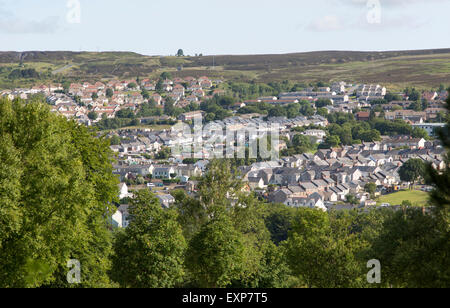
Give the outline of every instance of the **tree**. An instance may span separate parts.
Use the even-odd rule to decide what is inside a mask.
[[[329,112],[328,111],[326,108],[318,108],[316,113],[321,116],[325,117],[326,118]]]
[[[165,103],[164,106],[164,114],[169,116],[173,116],[175,113],[174,101],[172,99],[168,98]]]
[[[145,99],[149,99],[150,97],[150,93],[145,89],[144,88],[141,92],[142,97]]]
[[[391,93],[392,92],[387,92],[384,98],[388,103],[392,101],[401,101],[402,99],[402,97],[400,95]]]
[[[277,245],[286,240],[287,240],[289,231],[291,230],[291,226],[296,210],[283,204],[274,204],[270,207],[268,215],[265,218],[265,224],[271,235],[271,240]]]
[[[116,112],[116,117],[118,118],[127,119],[131,119],[135,117],[134,111],[129,108],[125,108],[127,109],[122,109]]]
[[[417,181],[425,176],[426,166],[424,162],[420,159],[410,159],[405,163],[401,166],[398,172],[402,181],[412,183],[412,186],[414,186],[416,181]]]
[[[138,87],[136,83],[132,82],[130,83],[126,86],[130,89],[134,89]]]
[[[168,72],[163,72],[162,74],[161,72],[160,79],[163,81],[167,79],[172,79],[172,75]]]
[[[332,104],[331,100],[327,99],[326,99],[320,98],[322,99],[318,99],[315,103],[316,108],[320,108],[325,107],[331,105],[332,105]]]
[[[184,53],[182,49],[180,49],[178,50],[176,55],[179,57],[185,56],[184,55]]]
[[[106,95],[107,98],[112,98],[114,94],[114,92],[111,88],[107,88],[106,91],[105,95]]]
[[[341,143],[341,141],[339,137],[340,136],[332,135],[326,138],[324,143],[319,146],[322,148],[333,148],[338,147]]]
[[[382,265],[383,285],[388,286],[414,288],[448,288],[450,284],[450,263],[448,257],[450,252],[448,214],[446,217],[447,221],[443,220],[444,216],[440,216],[445,212],[433,211],[424,214],[422,209],[408,208],[401,211],[396,211],[393,216],[384,222],[381,234],[372,242],[372,258],[378,259]]]
[[[120,145],[121,141],[121,138],[117,135],[113,135],[110,139],[110,144],[113,145]]]
[[[410,135],[414,138],[418,138],[422,139],[429,140],[430,138],[427,131],[425,129],[417,127],[416,127],[412,129],[412,134]]]
[[[315,138],[307,136],[300,134],[298,134],[293,137],[292,141],[292,145],[295,149],[294,153],[297,154],[301,154],[309,152],[314,150],[317,149],[317,144],[315,140]]]
[[[237,176],[236,170],[232,168],[228,160],[213,160],[209,163],[207,172],[199,184],[198,194],[196,198],[177,195],[175,206],[179,211],[185,235],[190,239],[190,256],[189,268],[190,278],[192,286],[210,286],[219,285],[217,281],[224,279],[220,284],[235,287],[279,287],[286,284],[288,270],[282,257],[281,251],[270,241],[270,234],[265,224],[264,218],[267,211],[267,205],[259,200],[252,194],[248,195],[242,192],[243,183]],[[212,229],[218,226],[228,225],[226,231],[217,231],[228,238],[236,238],[234,242],[218,240],[209,236],[208,241],[200,240]],[[213,257],[209,254],[220,254],[217,258],[222,260],[219,273],[211,273],[214,263]],[[203,242],[202,247],[207,247],[211,252],[207,255],[197,256],[201,250],[198,245]],[[235,261],[228,271],[223,269],[222,265],[236,257]],[[235,247],[235,254],[228,255],[228,247]],[[198,280],[199,275],[209,277]],[[206,265],[209,265],[208,269],[203,269]],[[243,248],[241,253],[241,243]]]
[[[362,285],[364,276],[362,263],[357,259],[357,252],[361,250],[362,245],[356,234],[349,233],[348,226],[340,227],[342,226],[333,227],[329,217],[327,213],[319,210],[313,209],[301,208],[297,213],[292,224],[292,230],[289,234],[289,239],[284,243],[285,249],[286,257],[293,274],[297,276],[302,286],[323,288],[344,287],[359,287]]]
[[[96,120],[98,117],[98,113],[94,112],[96,111],[92,111],[88,113],[88,118],[91,120]]]
[[[351,194],[349,194],[346,196],[346,200],[349,204],[356,205],[359,203],[359,202],[355,196]]]
[[[158,80],[155,86],[156,91],[161,92],[163,89],[163,80],[162,78]]]
[[[231,284],[232,280],[240,278],[245,257],[244,252],[244,244],[242,240],[242,234],[236,231],[230,218],[225,214],[219,214],[201,228],[200,232],[194,236],[190,243],[189,248],[186,254],[186,266],[200,287],[209,288],[225,287]]]
[[[163,147],[155,156],[156,159],[162,159],[160,160],[168,159],[170,157],[171,153],[171,149],[168,147]]]
[[[169,288],[181,283],[184,273],[183,264],[184,253],[187,245],[182,233],[181,227],[177,221],[177,213],[173,210],[164,210],[155,196],[147,190],[138,191],[130,202],[130,223],[126,230],[116,234],[111,274],[112,278],[119,283],[121,287],[144,288]]]
[[[107,217],[111,214],[110,205],[117,201],[117,180],[112,171],[112,155],[107,138],[98,138],[85,127],[51,112],[45,103],[0,100],[0,275],[0,287],[34,287],[47,286],[70,287],[66,280],[68,259],[77,259],[83,264],[82,281],[78,286],[93,287],[111,286],[107,273],[110,265],[108,258],[111,252],[111,239],[109,234]]]
[[[406,88],[404,92],[409,98],[409,101],[420,101],[421,97],[420,91],[419,93],[415,88],[409,89],[411,88]]]
[[[382,233],[372,241],[372,255],[379,259],[383,267],[385,285],[415,288],[419,287],[440,288],[448,288],[450,284],[450,261],[448,257],[450,253],[450,221],[449,217],[450,195],[450,175],[449,164],[450,130],[448,124],[439,134],[446,151],[445,159],[446,165],[445,169],[438,172],[429,163],[426,167],[427,175],[430,182],[436,186],[430,197],[431,206],[426,212],[424,209],[410,208],[399,211],[384,223]],[[408,172],[408,178],[414,178],[421,175],[422,168],[418,162]]]
[[[367,183],[364,188],[366,192],[370,194],[373,199],[374,194],[375,194],[377,187],[375,183]]]

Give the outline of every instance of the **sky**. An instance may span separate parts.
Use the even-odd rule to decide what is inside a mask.
[[[450,0],[255,0],[52,0],[0,0],[0,51],[58,50],[81,51],[132,51],[147,55],[174,55],[181,47],[186,55],[253,54],[264,54],[332,50],[376,51],[446,48],[450,48]]]

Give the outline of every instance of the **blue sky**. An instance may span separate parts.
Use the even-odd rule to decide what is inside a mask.
[[[181,47],[189,56],[197,53],[210,54],[253,54],[298,52],[322,50],[396,50],[442,48],[450,48],[450,0],[275,0],[120,0],[0,0],[0,51],[50,50],[97,51],[133,51],[148,55],[173,55]]]

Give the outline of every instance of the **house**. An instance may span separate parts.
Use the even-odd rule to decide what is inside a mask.
[[[184,96],[185,94],[185,90],[184,86],[180,84],[177,84],[173,87],[172,92],[173,93],[179,96],[180,97]]]
[[[418,138],[402,137],[404,138],[399,137],[401,138],[396,138],[384,140],[382,143],[388,147],[388,148],[393,149],[404,147],[408,147],[412,149],[424,148],[426,140],[422,138]]]
[[[356,119],[359,121],[369,121],[370,119],[370,112],[361,111],[356,114]]]
[[[165,194],[161,195],[158,195],[156,196],[159,200],[162,207],[166,208],[170,208],[170,207],[174,202],[175,204],[175,198],[169,194]]]
[[[113,227],[118,228],[127,228],[129,224],[129,210],[128,212],[129,206],[127,205],[122,205],[117,208],[116,212],[112,215],[111,220]]]
[[[309,136],[317,138],[321,140],[322,139],[326,137],[326,132],[322,130],[312,129],[308,129],[310,130],[305,130],[302,134],[306,136]]]
[[[153,168],[152,177],[158,179],[169,179],[174,175],[176,175],[176,171],[174,167],[170,166],[161,166]]]
[[[204,112],[202,111],[195,111],[186,113],[180,115],[178,119],[184,122],[192,120],[196,118],[201,118],[204,116]]]
[[[248,178],[248,184],[252,190],[259,189],[264,189],[266,186],[262,177],[252,177]]]
[[[438,130],[443,128],[448,124],[444,123],[424,123],[420,124],[414,124],[411,126],[421,128],[427,131],[428,135],[431,136],[436,136],[437,129]]]
[[[156,93],[152,95],[151,98],[152,99],[157,103],[155,104],[161,105],[162,103],[162,99],[161,95],[160,95]]]
[[[293,197],[293,192],[290,190],[286,188],[284,188],[276,191],[269,195],[269,201],[273,203],[285,203],[289,198]]]
[[[119,199],[123,199],[124,198],[129,197],[129,194],[127,185],[124,183],[120,183],[119,186]]]
[[[207,80],[201,80],[200,83],[199,82],[201,88],[210,88],[212,87],[212,83],[209,79]]]
[[[305,207],[319,209],[323,211],[327,211],[325,205],[323,201],[323,197],[319,194],[315,193],[305,198],[298,198],[296,197],[290,198],[284,203],[288,206],[295,207]]]

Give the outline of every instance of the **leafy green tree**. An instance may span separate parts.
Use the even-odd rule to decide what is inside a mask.
[[[356,253],[361,250],[362,246],[361,242],[355,234],[349,234],[348,231],[342,232],[347,228],[333,228],[329,217],[327,213],[319,210],[303,208],[298,211],[296,216],[293,221],[292,230],[289,234],[289,238],[285,243],[286,257],[293,274],[297,276],[301,284],[300,286],[325,288],[330,287],[360,287],[363,283],[364,275],[362,263],[358,259]]]
[[[267,205],[261,202],[252,194],[248,195],[242,192],[243,183],[237,177],[236,171],[228,160],[212,160],[208,166],[208,169],[198,186],[198,193],[196,198],[189,197],[177,194],[175,206],[178,210],[185,234],[190,239],[190,247],[196,243],[195,239],[209,223],[218,216],[220,221],[227,220],[237,235],[243,246],[242,261],[239,265],[239,274],[232,275],[228,285],[234,287],[279,287],[286,284],[288,270],[281,253],[270,240],[270,233],[266,226],[264,218],[267,212]],[[205,286],[204,282],[197,281],[195,271],[188,270],[192,286]],[[222,249],[221,247],[210,247],[216,251]],[[196,263],[191,260],[191,268]],[[197,247],[191,251],[199,250]]]
[[[160,79],[161,80],[163,81],[167,79],[172,79],[172,75],[168,72],[163,72],[162,74],[161,72]]]
[[[396,101],[401,101],[402,99],[402,97],[400,95],[391,93],[392,92],[387,92],[384,99],[389,103],[389,102]]]
[[[122,109],[116,112],[116,117],[118,118],[127,119],[131,119],[135,117],[134,111],[129,108],[125,108],[127,109]]]
[[[149,90],[143,89],[141,92],[142,97],[145,99],[149,99],[150,97],[150,93],[147,91]]]
[[[2,99],[0,105],[0,287],[32,287],[49,286],[68,287],[72,286],[103,287],[112,286],[107,274],[110,264],[111,242],[107,218],[111,213],[110,205],[117,201],[117,179],[112,172],[112,153],[109,148],[109,141],[105,138],[98,138],[86,128],[53,113],[49,109],[44,103],[34,102],[25,104],[21,101],[10,101]],[[67,262],[71,259],[78,259],[82,265],[81,285],[69,285],[66,280]]]
[[[110,139],[110,144],[113,145],[120,145],[121,141],[121,138],[117,135],[113,135]]]
[[[413,128],[411,136],[414,138],[422,138],[426,140],[429,140],[430,138],[427,131],[425,129],[417,127],[416,127],[414,128]]]
[[[160,160],[168,159],[170,157],[171,153],[171,149],[167,147],[163,147],[155,156],[156,159],[162,159]]]
[[[375,183],[367,183],[364,187],[365,191],[368,193],[373,197],[376,191],[377,187]]]
[[[155,196],[147,190],[143,190],[136,193],[134,198],[130,202],[130,225],[123,231],[119,231],[116,235],[112,264],[111,277],[123,287],[144,288],[168,288],[173,287],[182,282],[184,274],[183,264],[184,260],[184,253],[187,245],[182,233],[181,227],[177,220],[177,213],[173,210],[164,210]]]
[[[98,94],[95,92],[94,92],[91,97],[93,99],[91,100],[95,100],[94,101],[98,99]]]
[[[413,208],[409,208],[402,211],[397,211],[393,217],[385,222],[381,234],[373,243],[373,257],[379,260],[382,265],[382,283],[386,286],[417,288],[431,287],[446,288],[450,287],[450,275],[448,255],[450,251],[449,238],[449,228],[447,223],[436,216],[432,214],[424,214],[422,209]]]
[[[419,91],[418,91],[414,88],[406,88],[404,91],[405,94],[409,97],[409,101],[420,101],[421,97],[421,95]]]
[[[349,204],[356,205],[359,203],[359,202],[355,196],[351,194],[349,194],[346,196],[346,200]]]
[[[315,103],[316,108],[320,108],[325,107],[331,105],[332,105],[332,104],[331,100],[327,99],[318,99]]]
[[[289,231],[291,230],[292,221],[294,217],[296,210],[283,204],[274,204],[269,207],[268,215],[265,218],[265,224],[271,235],[271,240],[277,245],[286,240],[287,240]]]
[[[341,143],[341,141],[339,137],[340,136],[332,135],[330,136],[329,136],[325,139],[324,143],[319,146],[321,148],[333,148],[338,147]]]
[[[96,120],[98,117],[98,113],[94,111],[92,111],[87,114],[89,115],[87,115],[90,120]]]
[[[422,178],[424,178],[426,170],[426,164],[420,159],[414,158],[416,159],[411,159],[404,163],[400,168],[398,172],[402,181],[412,183],[413,187],[417,181]]]
[[[138,85],[136,83],[132,82],[130,83],[126,86],[130,89],[134,89],[138,87]]]
[[[328,115],[328,110],[325,108],[318,108],[316,113],[318,113],[316,114],[322,116],[326,118]]]
[[[107,98],[112,98],[114,94],[114,92],[111,88],[107,88],[106,91],[105,95],[106,95]]]
[[[450,197],[450,175],[449,164],[450,130],[448,124],[440,133],[440,138],[447,152],[445,156],[446,168],[442,171],[437,171],[428,164],[426,170],[430,181],[435,185],[435,189],[430,195],[430,202],[432,206],[427,210],[414,208],[410,208],[398,211],[391,218],[386,220],[381,233],[372,240],[372,255],[380,260],[383,268],[384,286],[419,288],[428,287],[446,288],[450,287],[450,261],[448,257],[450,253],[450,221],[449,217]],[[422,168],[417,162],[416,172],[412,171],[411,179],[422,172]]]
[[[185,56],[184,55],[184,53],[182,49],[180,49],[178,50],[176,55],[179,57]]]
[[[244,244],[242,240],[242,234],[235,230],[232,222],[228,216],[224,214],[219,214],[203,226],[191,241],[186,256],[186,266],[200,287],[212,288],[225,287],[231,284],[232,280],[240,278],[245,257],[244,252]]]

